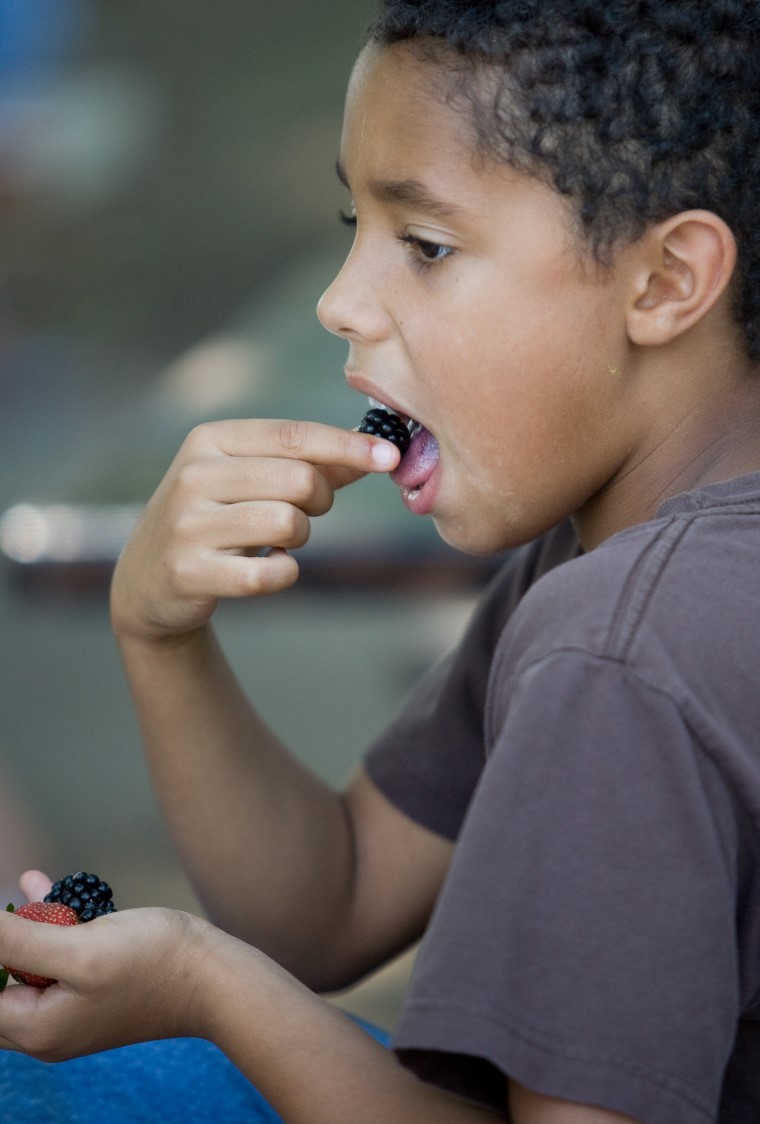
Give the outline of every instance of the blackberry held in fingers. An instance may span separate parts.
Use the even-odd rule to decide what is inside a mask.
[[[409,446],[410,436],[408,428],[398,415],[388,410],[375,407],[366,412],[357,431],[381,437],[389,441],[397,447],[403,456]]]
[[[109,885],[95,874],[80,871],[75,874],[71,874],[56,882],[44,899],[45,902],[59,902],[68,906],[76,912],[81,923],[116,911],[112,898],[112,891]]]

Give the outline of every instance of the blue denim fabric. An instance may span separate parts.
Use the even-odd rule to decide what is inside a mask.
[[[219,1124],[220,1119],[248,1124],[281,1124],[281,1119],[240,1072],[215,1046],[201,1039],[175,1039],[139,1044],[59,1063],[44,1063],[17,1053],[0,1050],[0,1123],[5,1124],[104,1124]],[[387,1046],[388,1034],[358,1019],[363,1029]]]

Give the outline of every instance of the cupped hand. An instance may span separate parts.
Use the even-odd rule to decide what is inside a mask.
[[[336,490],[370,472],[387,472],[399,461],[398,449],[380,438],[317,423],[267,420],[234,420],[204,424],[191,432],[145,510],[118,563],[112,585],[112,621],[117,635],[145,639],[177,637],[200,628],[211,618],[219,599],[255,596],[284,590],[297,580],[298,565],[288,552],[305,544],[310,534],[310,519],[330,510]]]
[[[152,907],[118,912],[66,929],[5,913],[0,914],[0,963],[59,981],[44,990],[21,984],[9,986],[0,996],[0,1047],[20,1051],[51,1062],[149,1039],[199,1034],[202,1025],[199,982],[207,964],[208,950],[221,935],[202,919],[172,910]]]

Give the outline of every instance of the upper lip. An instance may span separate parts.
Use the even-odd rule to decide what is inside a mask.
[[[403,410],[393,398],[388,396],[380,387],[369,379],[359,374],[346,372],[346,377],[350,386],[357,391],[377,400],[400,417],[403,422],[407,423],[412,420],[412,415]]]

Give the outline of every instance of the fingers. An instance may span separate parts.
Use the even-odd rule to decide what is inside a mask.
[[[360,473],[388,471],[399,459],[398,450],[390,443],[380,438],[315,422],[284,420],[257,419],[253,420],[233,420],[202,425],[191,433],[186,445],[201,457],[221,453],[234,457],[255,455],[306,461],[312,464],[352,469]]]
[[[335,490],[370,472],[385,472],[398,462],[399,452],[392,444],[377,437],[319,423],[255,419],[205,423],[192,431],[144,512],[117,565],[111,589],[111,620],[118,637],[156,640],[191,632],[206,625],[221,598],[249,597],[281,591],[295,584],[299,565],[285,553],[305,545],[310,533],[310,520],[330,510]],[[262,548],[270,548],[266,557],[259,557]]]
[[[36,870],[31,870],[23,873],[19,880],[19,885],[22,892],[29,902],[43,900],[52,887],[52,882],[46,874]]]
[[[41,923],[3,911],[0,915],[0,962],[3,966],[57,979],[60,975],[71,971],[75,946],[70,940],[76,933],[76,925],[69,928]]]
[[[297,561],[282,548],[274,548],[265,555],[250,556],[245,553],[227,553],[210,551],[181,559],[182,573],[174,582],[175,587],[181,587],[184,600],[192,601],[194,597],[201,601],[211,596],[216,599],[266,595],[282,591],[293,585],[298,580],[299,570]]]
[[[150,908],[122,911],[68,928],[39,923],[6,913],[0,914],[0,962],[59,981],[45,989],[12,984],[0,996],[0,1047],[22,1050],[48,1062],[153,1038],[197,1036],[203,1017],[203,1001],[197,997],[197,981],[209,965],[209,952],[219,941],[219,933],[203,920],[173,910]]]
[[[334,489],[323,470],[306,461],[294,461],[269,457],[231,457],[220,455],[213,458],[188,460],[178,466],[172,485],[175,502],[182,504],[200,495],[207,496],[217,504],[231,504],[275,498],[297,506],[309,515],[322,515],[332,507]]]
[[[195,551],[246,551],[256,547],[273,546],[294,549],[304,545],[310,534],[310,520],[301,508],[294,504],[278,499],[245,500],[234,504],[219,504],[215,502],[189,503],[179,510],[173,528],[171,542],[182,548]]]
[[[92,1031],[95,1025],[94,1018],[82,1018],[83,995],[79,986],[87,977],[87,950],[82,948],[90,934],[81,932],[89,926],[60,927],[36,922],[10,914],[0,916],[0,961],[16,969],[59,981],[43,989],[21,983],[10,983],[0,997],[0,1048],[22,1051],[46,1061],[59,1061],[78,1052],[88,1052],[87,1036],[79,1032],[79,1022]]]
[[[218,489],[215,494],[219,502],[235,502],[244,497],[252,499],[274,495],[300,505],[310,515],[324,514],[332,504],[333,492],[371,472],[387,472],[397,465],[400,455],[395,446],[381,438],[320,423],[261,419],[233,420],[202,424],[190,433],[180,454],[179,478],[186,474],[187,487],[192,489],[197,480],[194,471],[212,474],[206,477],[205,486],[214,483]],[[217,475],[210,462],[216,462]]]

